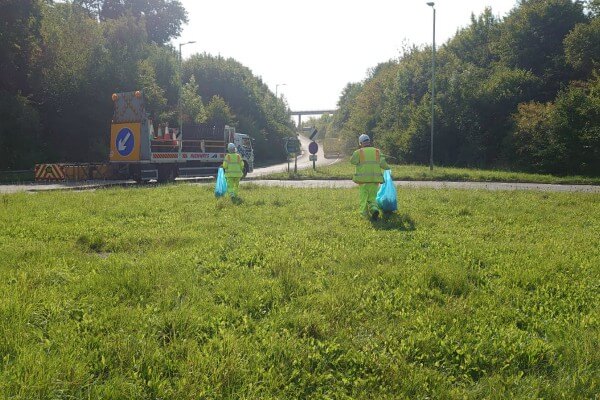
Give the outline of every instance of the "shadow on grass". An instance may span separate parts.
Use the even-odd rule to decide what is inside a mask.
[[[234,197],[231,197],[227,195],[221,197],[216,200],[215,206],[217,210],[221,210],[225,208],[230,204],[237,206],[243,205],[244,204],[244,200],[238,196]]]
[[[383,217],[375,221],[371,221],[372,228],[379,230],[387,230],[410,231],[414,231],[416,227],[414,220],[407,214],[403,214],[393,213],[389,214],[385,213],[384,212]]]
[[[235,205],[242,205],[244,202],[245,201],[241,198],[237,196],[231,198],[231,203]]]

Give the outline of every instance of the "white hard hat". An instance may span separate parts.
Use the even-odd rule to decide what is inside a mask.
[[[229,143],[227,146],[227,150],[230,152],[234,152],[236,149],[236,147],[234,143]]]
[[[370,140],[369,136],[365,134],[361,134],[359,137],[359,143],[362,144],[368,142],[370,142]]]

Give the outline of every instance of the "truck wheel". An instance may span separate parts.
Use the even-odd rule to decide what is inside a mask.
[[[129,178],[134,180],[135,182],[139,184],[145,182],[142,180],[141,173],[141,169],[137,166],[129,166]]]
[[[246,176],[249,170],[249,166],[247,162],[245,160],[243,163],[243,174],[242,178],[243,180]]]
[[[173,182],[175,179],[175,171],[174,167],[170,166],[159,166],[158,169],[158,177],[157,182],[162,183]]]

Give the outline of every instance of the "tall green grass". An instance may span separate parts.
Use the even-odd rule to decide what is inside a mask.
[[[0,399],[235,399],[358,398],[367,399],[594,398],[600,392],[600,283],[600,196],[596,194],[564,194],[435,190],[399,190],[400,213],[376,224],[360,218],[357,211],[358,190],[300,190],[242,186],[242,204],[215,199],[209,186],[172,185],[128,189],[5,195],[0,200]]]
[[[570,176],[558,176],[547,174],[537,174],[496,170],[484,170],[463,168],[435,167],[431,172],[428,166],[416,165],[391,165],[393,180],[451,181],[499,182],[517,182],[559,184],[600,184],[600,177]],[[351,179],[355,169],[346,159],[335,164],[321,167],[300,170],[296,174],[286,172],[270,174],[266,179]]]

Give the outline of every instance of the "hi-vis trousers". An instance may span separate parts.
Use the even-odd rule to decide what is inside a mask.
[[[362,215],[369,216],[375,211],[380,211],[376,201],[376,196],[379,189],[379,183],[363,183],[359,184],[360,202],[360,211]]]
[[[227,182],[227,193],[228,193],[230,197],[236,197],[238,196],[238,192],[240,180],[242,178],[238,177],[228,177],[226,178]]]

